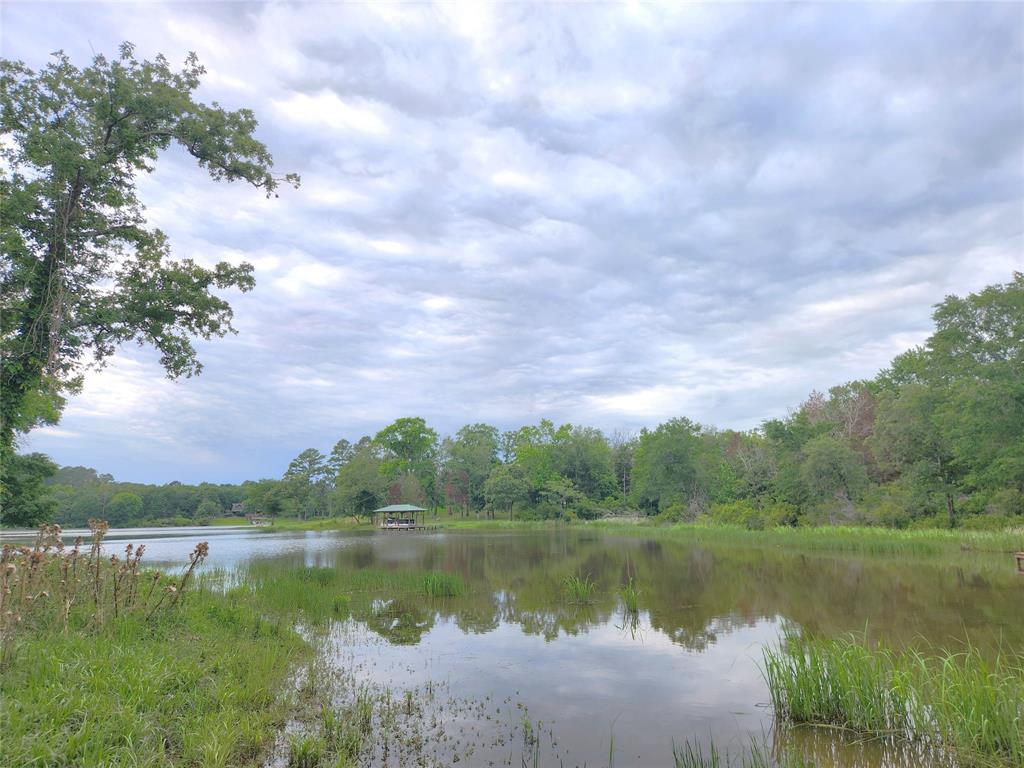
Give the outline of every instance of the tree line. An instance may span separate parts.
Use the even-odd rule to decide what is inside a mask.
[[[118,483],[94,473],[71,484],[67,468],[50,480],[51,513],[59,522],[82,523],[83,515],[104,516],[119,524],[166,518],[195,520],[220,516],[236,501],[244,501],[247,511],[302,519],[339,516],[366,517],[374,508],[391,503],[408,503],[456,514],[523,519],[588,519],[610,514],[637,513],[674,521],[707,521],[757,527],[780,525],[865,523],[896,527],[927,525],[983,527],[1020,523],[1024,510],[1024,275],[1017,273],[1009,283],[991,286],[964,298],[949,296],[934,309],[935,330],[925,344],[900,355],[873,379],[849,382],[809,396],[785,418],[770,419],[750,431],[722,430],[679,417],[639,432],[606,434],[594,427],[545,421],[505,431],[484,423],[472,423],[443,438],[420,417],[405,417],[353,442],[341,438],[328,452],[309,447],[293,459],[281,477],[224,486],[143,486]]]

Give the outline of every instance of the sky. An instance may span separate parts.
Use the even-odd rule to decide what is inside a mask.
[[[400,416],[421,415],[443,435],[480,420],[507,429],[548,419],[626,431],[681,416],[723,428],[749,429],[792,410],[813,390],[873,375],[897,354],[929,336],[932,306],[950,293],[963,295],[1024,269],[1024,4],[508,4],[170,3],[2,3],[2,55],[38,68],[59,48],[81,65],[128,39],[144,58],[162,53],[176,64],[194,50],[208,69],[198,97],[231,108],[251,107],[279,171],[300,173],[303,185],[269,201],[250,187],[214,183],[179,150],[168,151],[138,184],[150,224],[166,231],[176,257],[253,263],[258,287],[250,294],[228,294],[239,334],[196,344],[205,370],[200,377],[170,382],[150,349],[126,346],[70,400],[60,424],[34,431],[21,447],[137,482],[229,482],[280,475],[297,452],[371,434]]]

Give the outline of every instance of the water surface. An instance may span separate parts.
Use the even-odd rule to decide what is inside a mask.
[[[128,541],[146,543],[149,564],[180,566],[196,541],[210,541],[209,566],[232,570],[255,562],[269,567],[450,571],[461,575],[469,590],[463,597],[435,600],[378,594],[353,604],[353,617],[334,626],[329,650],[334,663],[379,686],[421,693],[434,684],[463,699],[487,703],[472,713],[450,711],[448,729],[465,729],[474,717],[471,765],[521,765],[523,747],[489,734],[528,721],[541,737],[540,764],[606,766],[612,740],[615,766],[671,765],[672,745],[690,737],[737,749],[754,739],[794,740],[821,765],[918,765],[923,758],[879,743],[852,744],[823,731],[775,732],[759,665],[763,647],[777,643],[786,626],[822,634],[864,633],[897,646],[931,644],[953,648],[967,638],[985,648],[1024,643],[1024,584],[1006,557],[970,554],[941,557],[814,555],[779,549],[697,543],[683,539],[651,539],[593,531],[486,532],[287,532],[245,529],[192,528],[113,531],[106,544],[114,552]],[[566,597],[562,583],[569,574],[585,576],[597,584],[591,605],[573,605]],[[617,590],[632,579],[640,591],[640,615],[626,615]],[[438,752],[441,763],[466,745]]]

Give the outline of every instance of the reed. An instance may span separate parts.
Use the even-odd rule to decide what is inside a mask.
[[[857,637],[830,639],[801,638],[790,632],[779,647],[764,651],[763,671],[777,716],[792,722],[833,726],[864,734],[918,740],[955,752],[960,762],[966,765],[1024,765],[1024,649],[1005,650],[990,659],[969,644],[963,651],[942,650],[929,655],[918,651],[897,652],[881,644],[872,647]]]
[[[422,583],[422,590],[427,596],[436,598],[441,597],[454,597],[465,593],[465,584],[459,574],[444,572],[430,572],[423,576]]]
[[[576,604],[586,604],[591,602],[596,586],[592,580],[588,577],[582,577],[578,575],[569,575],[564,580],[563,585],[569,601]]]
[[[620,596],[622,600],[623,608],[627,615],[632,616],[638,615],[639,611],[639,591],[631,577],[627,585],[620,586]]]

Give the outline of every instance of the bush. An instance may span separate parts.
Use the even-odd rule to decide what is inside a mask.
[[[981,515],[966,517],[961,521],[961,527],[966,530],[983,531],[998,531],[1010,528],[1018,521],[1005,515],[991,514]]]
[[[606,510],[597,504],[587,499],[583,499],[574,505],[574,509],[575,513],[580,519],[589,520],[600,518],[606,514]]]
[[[993,515],[1016,516],[1024,515],[1024,493],[1017,489],[1013,488],[1008,488],[996,492],[991,496],[985,509],[986,513]]]
[[[889,528],[904,529],[911,523],[911,517],[908,511],[889,500],[886,500],[866,510],[866,519],[868,523]]]

